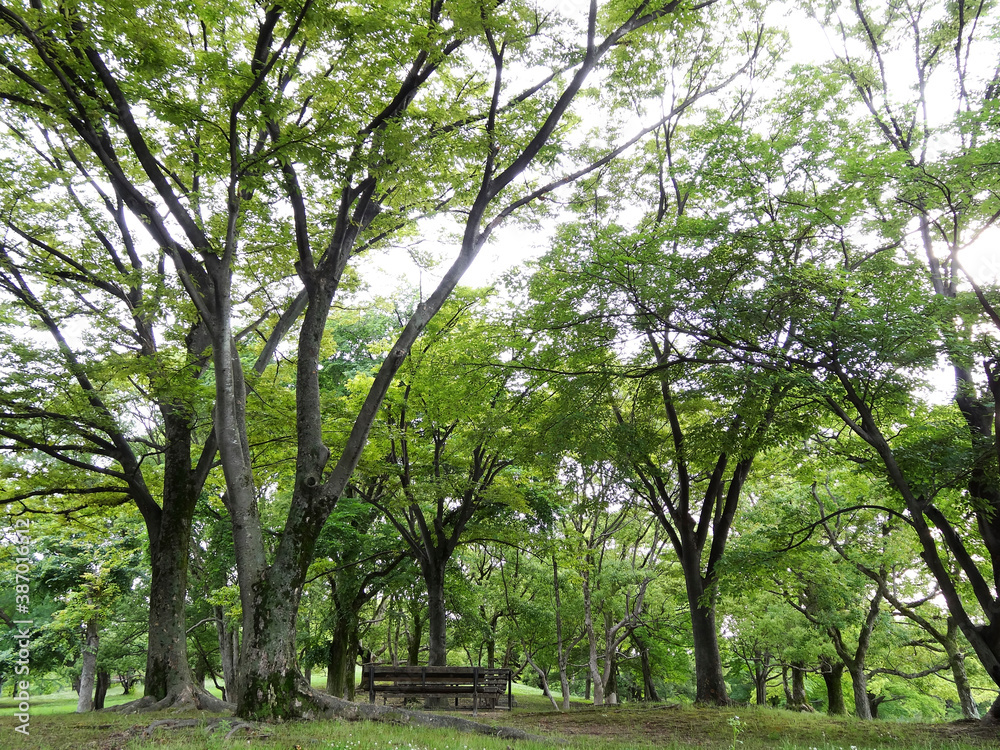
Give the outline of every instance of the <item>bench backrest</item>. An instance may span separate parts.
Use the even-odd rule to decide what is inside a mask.
[[[511,669],[502,668],[468,667],[433,667],[378,665],[365,664],[363,668],[362,689],[371,689],[373,679],[375,689],[407,686],[408,687],[426,686],[430,690],[442,686],[463,687],[489,692],[506,690],[511,677]]]

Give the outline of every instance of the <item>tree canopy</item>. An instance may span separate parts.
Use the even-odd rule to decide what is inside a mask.
[[[60,537],[91,549],[89,567],[32,599],[64,654],[49,669],[81,672],[81,711],[89,707],[90,682],[145,647],[144,697],[129,710],[189,705],[270,720],[352,712],[355,662],[501,663],[549,688],[555,670],[564,700],[581,687],[597,703],[681,694],[702,703],[780,699],[801,709],[818,702],[842,713],[846,669],[857,715],[869,719],[920,693],[944,694],[967,719],[1000,683],[999,284],[969,260],[992,237],[1000,215],[996,126],[1000,12],[991,2],[793,3],[831,41],[828,55],[811,63],[761,4],[719,0],[612,0],[556,10],[532,1],[328,4],[31,2],[0,5],[0,499],[10,519],[32,518],[41,535],[29,563],[41,570],[42,547]],[[537,233],[537,253],[487,290],[458,286],[484,247]],[[436,269],[392,290],[362,259],[399,256],[433,242]],[[119,599],[143,603],[145,636],[103,614]],[[86,535],[110,522],[126,542],[117,550]],[[315,665],[327,668],[327,693],[312,688],[308,676]],[[207,676],[224,685],[225,703],[204,689]],[[809,674],[822,675],[824,694],[809,696]],[[0,599],[1,618],[12,623],[14,602]],[[948,673],[954,687],[926,687]],[[1000,699],[984,718],[1000,721]]]

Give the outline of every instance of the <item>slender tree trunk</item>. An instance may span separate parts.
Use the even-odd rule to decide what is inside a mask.
[[[238,651],[238,645],[236,641],[236,634],[230,626],[225,622],[225,611],[222,606],[214,606],[216,632],[219,644],[221,664],[224,682],[224,699],[231,700],[231,694],[236,681],[236,662]]]
[[[656,702],[660,701],[653,679],[652,669],[649,654],[649,648],[643,645],[640,649],[640,661],[643,680],[643,697],[645,701]]]
[[[546,672],[538,666],[530,656],[526,654],[526,661],[538,675],[543,695],[549,699],[554,709],[558,710],[560,708],[550,690]]]
[[[593,686],[593,705],[598,706],[604,705],[604,692],[603,677],[599,668],[598,657],[597,638],[593,619],[591,593],[589,582],[589,575],[584,571],[582,582],[582,587],[584,610],[584,623],[588,644],[588,672],[589,680]]]
[[[555,623],[558,665],[562,698],[562,711],[568,711],[570,707],[570,689],[567,668],[568,659],[564,645],[562,630],[561,601],[560,597],[558,565],[555,553],[552,557],[553,575],[553,586],[555,610]]]
[[[94,708],[94,692],[97,673],[97,658],[99,646],[99,631],[96,617],[92,617],[86,622],[85,639],[82,654],[82,671],[80,683],[78,703],[76,713],[82,713],[91,712]]]
[[[837,654],[846,667],[851,677],[855,703],[855,713],[859,718],[867,720],[873,718],[867,690],[866,657],[870,644],[870,639],[876,624],[882,598],[880,591],[876,591],[870,603],[865,621],[859,631],[858,644],[853,654],[848,651],[839,628],[833,626],[826,628]]]

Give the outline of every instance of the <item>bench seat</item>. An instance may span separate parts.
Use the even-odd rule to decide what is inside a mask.
[[[416,696],[454,698],[457,708],[459,696],[467,695],[472,697],[474,715],[478,707],[495,708],[506,692],[508,709],[512,708],[512,672],[508,669],[477,667],[438,667],[400,666],[365,664],[363,668],[361,690],[368,690],[370,702],[374,702],[377,694],[410,697]]]

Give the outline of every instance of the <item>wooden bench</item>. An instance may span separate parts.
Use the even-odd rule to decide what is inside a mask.
[[[458,707],[459,697],[465,695],[471,696],[474,716],[479,706],[495,709],[506,692],[507,698],[507,710],[512,709],[512,673],[510,669],[475,667],[436,667],[400,666],[365,664],[363,668],[361,690],[367,690],[370,702],[375,703],[376,694],[410,697],[418,696],[425,697],[455,698],[455,706]]]

